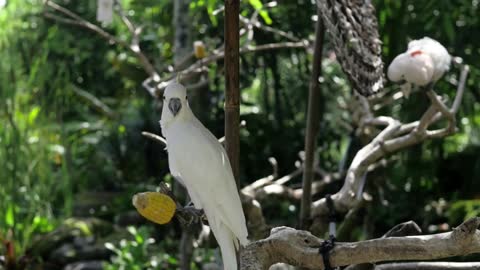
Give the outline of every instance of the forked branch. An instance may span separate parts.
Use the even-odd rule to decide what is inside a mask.
[[[361,180],[371,165],[393,153],[435,138],[441,138],[454,134],[456,123],[455,115],[457,111],[465,90],[465,82],[468,71],[468,66],[464,66],[461,71],[459,86],[452,106],[448,107],[436,94],[432,88],[426,91],[431,104],[420,120],[411,123],[403,124],[394,118],[385,116],[373,117],[371,113],[365,113],[363,118],[359,122],[366,126],[385,127],[373,140],[358,151],[351,164],[347,173],[344,184],[341,190],[332,196],[335,208],[338,212],[345,213],[352,208],[359,202],[357,193],[362,192],[364,183]],[[320,199],[313,203],[312,208],[312,214],[314,222],[311,228],[312,232],[318,235],[325,231],[327,223],[326,217],[328,210],[325,199]],[[446,127],[433,130],[428,130],[432,125],[441,120],[447,121]],[[364,105],[367,106],[366,110],[370,109],[368,105]],[[368,104],[366,101],[361,104]]]

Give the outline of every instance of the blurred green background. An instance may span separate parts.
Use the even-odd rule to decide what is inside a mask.
[[[179,268],[178,249],[181,229],[178,223],[156,226],[136,216],[130,200],[134,193],[155,189],[160,181],[173,182],[168,173],[167,155],[162,146],[141,136],[141,130],[159,134],[160,106],[141,85],[147,76],[139,66],[138,60],[122,47],[110,45],[98,36],[79,27],[57,23],[44,17],[44,4],[37,0],[0,0],[0,146],[0,253],[5,261],[15,249],[18,265],[30,265],[28,269],[59,269],[78,261],[95,262],[105,269],[175,269]],[[372,1],[376,8],[383,48],[383,59],[387,66],[395,55],[405,50],[409,40],[428,36],[441,42],[452,55],[461,57],[471,68],[463,104],[458,115],[458,133],[445,139],[430,141],[397,154],[392,162],[368,176],[367,190],[373,194],[373,202],[366,206],[349,241],[380,236],[395,224],[411,219],[420,224],[425,233],[448,230],[468,217],[480,215],[480,68],[480,13],[479,0],[402,1]],[[241,117],[247,124],[241,131],[241,186],[272,173],[267,158],[276,157],[280,176],[294,171],[299,152],[303,150],[306,108],[312,57],[305,49],[282,49],[241,55],[240,87],[242,100]],[[322,112],[317,154],[321,168],[328,172],[335,172],[352,136],[348,127],[351,120],[348,111],[337,104],[348,103],[350,87],[339,65],[332,57],[332,48],[327,35],[322,66]],[[130,18],[144,27],[140,42],[143,51],[159,69],[173,64],[174,46],[173,1],[121,0],[123,7]],[[274,5],[252,0],[241,2],[241,14],[247,17],[258,11],[260,23],[285,31],[299,39],[313,39],[316,9],[310,0],[282,1]],[[209,53],[223,43],[223,13],[213,12],[223,6],[223,0],[192,0],[183,16],[188,16],[191,40],[203,40]],[[202,109],[195,111],[207,127],[218,137],[223,136],[223,110],[224,86],[223,61],[208,65],[209,83]],[[295,226],[299,212],[299,201],[273,197],[262,204],[268,224]],[[382,110],[380,114],[393,115],[403,121],[417,120],[428,104],[421,95],[414,95]],[[56,2],[95,23],[96,1],[76,1],[60,0]],[[199,269],[217,256],[211,245],[194,250],[192,269]],[[459,70],[453,69],[437,85],[437,92],[453,97]],[[285,37],[255,29],[251,45],[285,41]],[[104,28],[121,39],[130,39],[130,33],[117,16],[112,23]],[[100,110],[81,94],[87,91],[112,111]],[[337,191],[341,185],[338,181],[314,198]],[[288,185],[299,188],[302,177],[296,177]]]

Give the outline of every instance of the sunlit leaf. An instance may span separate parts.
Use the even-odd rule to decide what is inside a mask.
[[[5,222],[7,226],[13,227],[15,222],[14,215],[14,207],[13,205],[9,205],[9,207],[7,209],[5,216]]]
[[[263,5],[261,1],[259,0],[249,0],[250,5],[256,10],[257,10],[265,22],[265,23],[269,25],[272,24],[272,20],[269,15],[267,11],[263,9]]]
[[[33,124],[37,117],[40,111],[41,110],[39,106],[34,106],[30,112],[28,116],[28,122],[30,125]]]
[[[210,19],[214,27],[218,25],[218,22],[216,16],[214,14],[215,6],[217,1],[215,0],[208,0],[207,5],[207,11]]]

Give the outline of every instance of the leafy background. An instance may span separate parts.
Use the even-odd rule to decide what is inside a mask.
[[[59,24],[43,17],[43,2],[36,0],[7,0],[0,10],[0,183],[0,240],[13,244],[18,256],[32,250],[40,236],[65,227],[68,220],[83,228],[80,221],[93,216],[115,224],[133,210],[130,197],[136,192],[155,189],[160,180],[172,182],[168,172],[167,157],[163,147],[142,137],[140,131],[160,132],[158,103],[140,86],[146,76],[134,57],[119,47],[110,45],[94,34],[79,28]],[[381,1],[373,1],[377,10],[385,64],[405,49],[409,40],[429,36],[442,42],[452,55],[459,56],[471,66],[464,101],[458,116],[459,132],[447,139],[431,141],[398,154],[389,166],[370,175],[367,187],[377,203],[369,204],[350,241],[379,236],[398,222],[414,219],[427,233],[447,230],[468,217],[480,214],[480,133],[480,83],[480,43],[479,0]],[[312,56],[302,49],[287,49],[242,55],[240,81],[242,102],[241,117],[248,124],[241,132],[241,181],[243,186],[272,172],[267,159],[272,156],[278,160],[280,176],[293,171],[303,144],[308,85]],[[172,269],[178,266],[177,247],[181,231],[177,223],[159,227],[144,221],[139,225],[118,231],[117,240],[105,239],[105,244],[113,257],[105,269]],[[333,57],[328,37],[323,62],[322,97],[324,106],[317,154],[323,170],[335,172],[351,137],[350,132],[341,123],[349,123],[349,113],[337,104],[348,102],[350,87]],[[139,44],[158,68],[173,62],[173,1],[123,0],[122,4],[133,21],[141,22],[145,29]],[[241,14],[248,16],[258,9],[263,24],[283,30],[299,38],[312,38],[316,9],[310,0],[282,1],[269,9],[258,0],[242,1]],[[192,0],[189,12],[193,40],[203,40],[209,50],[223,43],[223,17],[215,12],[224,2],[213,0]],[[223,135],[223,62],[210,65],[209,107],[204,109],[202,120],[219,138]],[[269,223],[295,226],[300,203],[275,199],[263,206]],[[406,121],[418,118],[428,103],[419,94],[381,111]],[[95,21],[96,1],[65,1],[57,2],[90,20]],[[115,114],[106,114],[79,97],[78,89],[89,92],[111,108]],[[450,84],[459,78],[455,69],[437,84],[438,92],[452,97],[456,88]],[[217,256],[211,247],[195,250],[194,270]],[[253,44],[280,42],[282,37],[256,30]],[[129,38],[129,32],[118,19],[105,28],[122,39]],[[302,180],[296,177],[291,184],[299,186]],[[334,192],[339,186],[333,185],[328,192]],[[3,254],[9,255],[6,245]],[[87,230],[85,235],[96,235]]]

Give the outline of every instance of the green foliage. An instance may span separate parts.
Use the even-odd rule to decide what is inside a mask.
[[[480,200],[459,200],[461,201],[454,202],[451,206],[448,213],[449,221],[450,224],[459,224],[463,222],[463,221],[471,218],[480,216]]]
[[[133,240],[122,239],[117,246],[111,243],[106,243],[105,246],[114,253],[111,263],[104,264],[104,270],[143,270],[166,269],[171,269],[178,266],[178,260],[167,253],[157,248],[152,250],[155,240],[150,237],[150,230],[146,227],[141,227],[137,229],[133,227],[127,227],[129,233],[133,236]]]
[[[140,85],[146,76],[136,57],[123,48],[110,45],[98,36],[76,26],[61,24],[44,18],[42,0],[10,0],[0,12],[0,142],[0,237],[12,230],[17,250],[25,250],[34,235],[49,232],[74,213],[76,203],[85,198],[79,194],[95,191],[121,193],[111,202],[109,215],[101,216],[112,220],[132,209],[131,196],[136,192],[154,189],[161,178],[171,183],[164,147],[139,135],[142,130],[159,133],[160,107]],[[478,214],[480,163],[478,152],[480,148],[480,69],[479,8],[478,1],[374,1],[377,10],[385,64],[405,48],[410,39],[429,36],[442,42],[453,55],[460,56],[471,66],[464,102],[458,116],[459,133],[444,140],[431,141],[396,155],[388,167],[368,175],[367,188],[375,200],[365,211],[364,226],[355,228],[354,238],[363,239],[382,234],[392,226],[407,219],[422,221],[422,227],[449,222],[456,224],[468,217]],[[242,54],[240,79],[241,95],[241,117],[247,124],[241,131],[241,183],[245,185],[272,172],[267,160],[271,155],[278,160],[280,176],[293,171],[304,141],[306,107],[312,55],[301,48]],[[320,80],[322,89],[320,135],[317,142],[317,157],[323,170],[336,173],[349,144],[355,152],[361,143],[350,130],[349,97],[351,89],[334,56],[327,36]],[[122,0],[122,4],[129,17],[143,26],[140,44],[143,51],[161,72],[162,78],[172,74],[167,67],[173,63],[173,1],[139,0]],[[125,240],[109,247],[116,255],[106,269],[168,269],[179,266],[175,257],[180,229],[175,224],[160,227],[161,238],[145,227],[130,231],[135,240]],[[312,37],[316,7],[309,0],[279,1],[275,6],[269,1],[250,0],[241,2],[241,13],[248,18],[257,13],[261,23],[280,29],[300,39]],[[223,44],[223,12],[218,12],[225,2],[214,0],[192,0],[188,11],[193,40],[203,40],[209,53]],[[208,65],[209,92],[204,110],[206,126],[218,137],[223,136],[224,73],[222,60]],[[269,223],[294,226],[298,215],[298,203],[276,198],[262,205]],[[392,115],[406,122],[419,119],[426,106],[426,100],[419,94],[401,103],[382,109],[378,114]],[[95,2],[56,1],[91,21],[95,20]],[[283,36],[255,29],[252,41],[242,36],[241,44],[257,45],[285,41]],[[459,80],[455,68],[435,86],[438,93],[452,97],[455,91],[451,83]],[[125,41],[132,35],[116,16],[113,22],[105,30]],[[77,94],[75,89],[81,89],[100,101],[113,112],[113,116],[103,112]],[[195,250],[203,262],[211,260],[212,250]],[[289,182],[292,188],[298,188],[302,179],[298,177]],[[336,183],[329,186],[327,193],[336,192],[339,187]],[[433,211],[439,204],[450,210]],[[157,244],[152,245],[151,237],[157,239]]]

